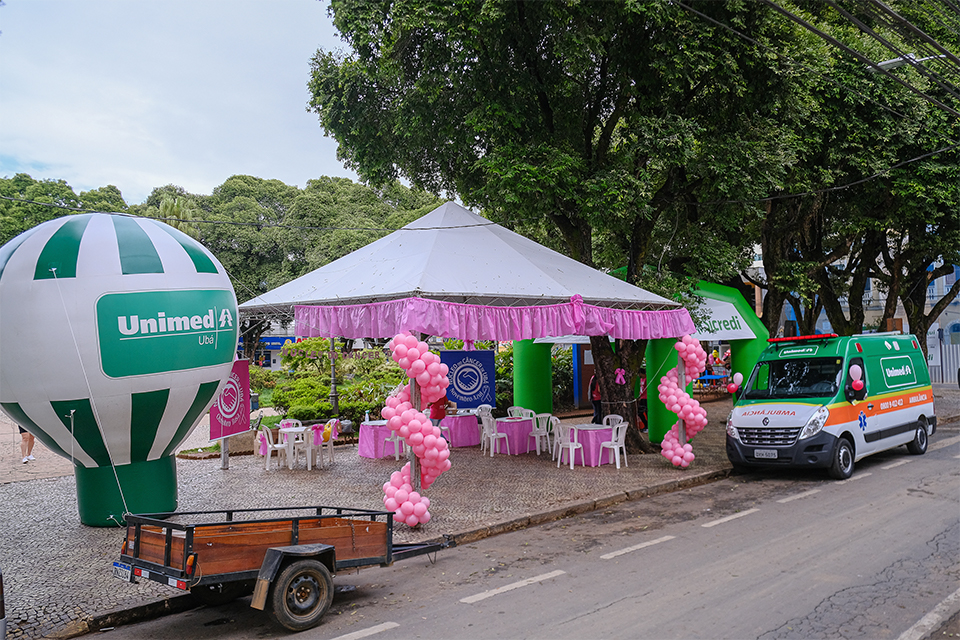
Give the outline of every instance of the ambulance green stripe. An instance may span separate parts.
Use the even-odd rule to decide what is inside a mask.
[[[146,233],[134,219],[123,216],[112,216],[117,238],[121,265],[121,270],[124,275],[155,273],[163,273],[163,266],[156,249]]]
[[[130,432],[131,436],[130,455],[131,462],[139,462],[146,461],[155,440],[159,425],[168,401],[169,389],[162,389],[156,391],[131,394],[131,425]]]
[[[163,453],[161,457],[172,455],[175,449],[186,436],[189,430],[200,415],[216,391],[220,383],[219,380],[201,384],[193,402],[180,424],[176,433]]]
[[[73,434],[78,446],[93,459],[98,466],[109,466],[111,461],[94,416],[89,399],[81,399],[65,401],[51,401],[51,405],[68,432],[71,428],[70,411],[74,409]]]
[[[0,403],[7,413],[12,416],[15,421],[26,428],[42,443],[50,450],[63,456],[69,458],[69,453],[64,451],[56,441],[51,436],[46,433],[27,415],[19,404],[15,402]]]
[[[165,224],[154,222],[154,224],[172,236],[181,246],[186,252],[193,262],[198,273],[218,273],[216,266],[209,256],[203,252],[201,248],[194,243],[193,239],[177,229]]]
[[[61,225],[46,243],[38,259],[35,271],[34,280],[72,278],[76,277],[77,261],[82,237],[91,218],[91,215],[78,215],[72,217]],[[55,276],[52,269],[56,269]]]

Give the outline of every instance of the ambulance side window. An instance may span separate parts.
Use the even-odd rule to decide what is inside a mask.
[[[746,396],[756,398],[768,396],[770,387],[770,363],[764,362],[759,362],[756,367],[750,378],[749,385],[746,391]]]
[[[844,386],[845,397],[848,401],[857,400],[863,400],[867,394],[869,384],[863,358],[857,357],[849,360],[846,366],[846,380]],[[852,386],[854,381],[850,374],[850,368],[854,365],[858,365],[862,371],[861,378],[864,384],[860,391],[856,391]]]

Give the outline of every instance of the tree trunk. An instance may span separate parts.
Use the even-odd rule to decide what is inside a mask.
[[[602,414],[619,414],[629,425],[627,430],[626,445],[628,453],[653,453],[657,450],[640,434],[637,413],[637,402],[634,396],[634,380],[639,373],[647,341],[618,340],[616,353],[611,347],[609,339],[605,336],[591,337],[591,345],[595,367],[595,375],[600,384]],[[617,384],[617,369],[623,369],[624,384]]]

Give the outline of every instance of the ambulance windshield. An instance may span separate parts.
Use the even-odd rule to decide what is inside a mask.
[[[834,357],[824,358],[799,358],[758,362],[745,388],[743,397],[750,399],[774,399],[831,397],[837,393],[843,372],[843,359]]]

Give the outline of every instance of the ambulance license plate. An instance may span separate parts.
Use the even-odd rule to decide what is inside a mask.
[[[755,449],[754,452],[754,457],[758,459],[778,459],[778,450],[762,449]]]
[[[113,562],[113,577],[121,579],[130,582],[131,580],[131,566],[120,562]]]

